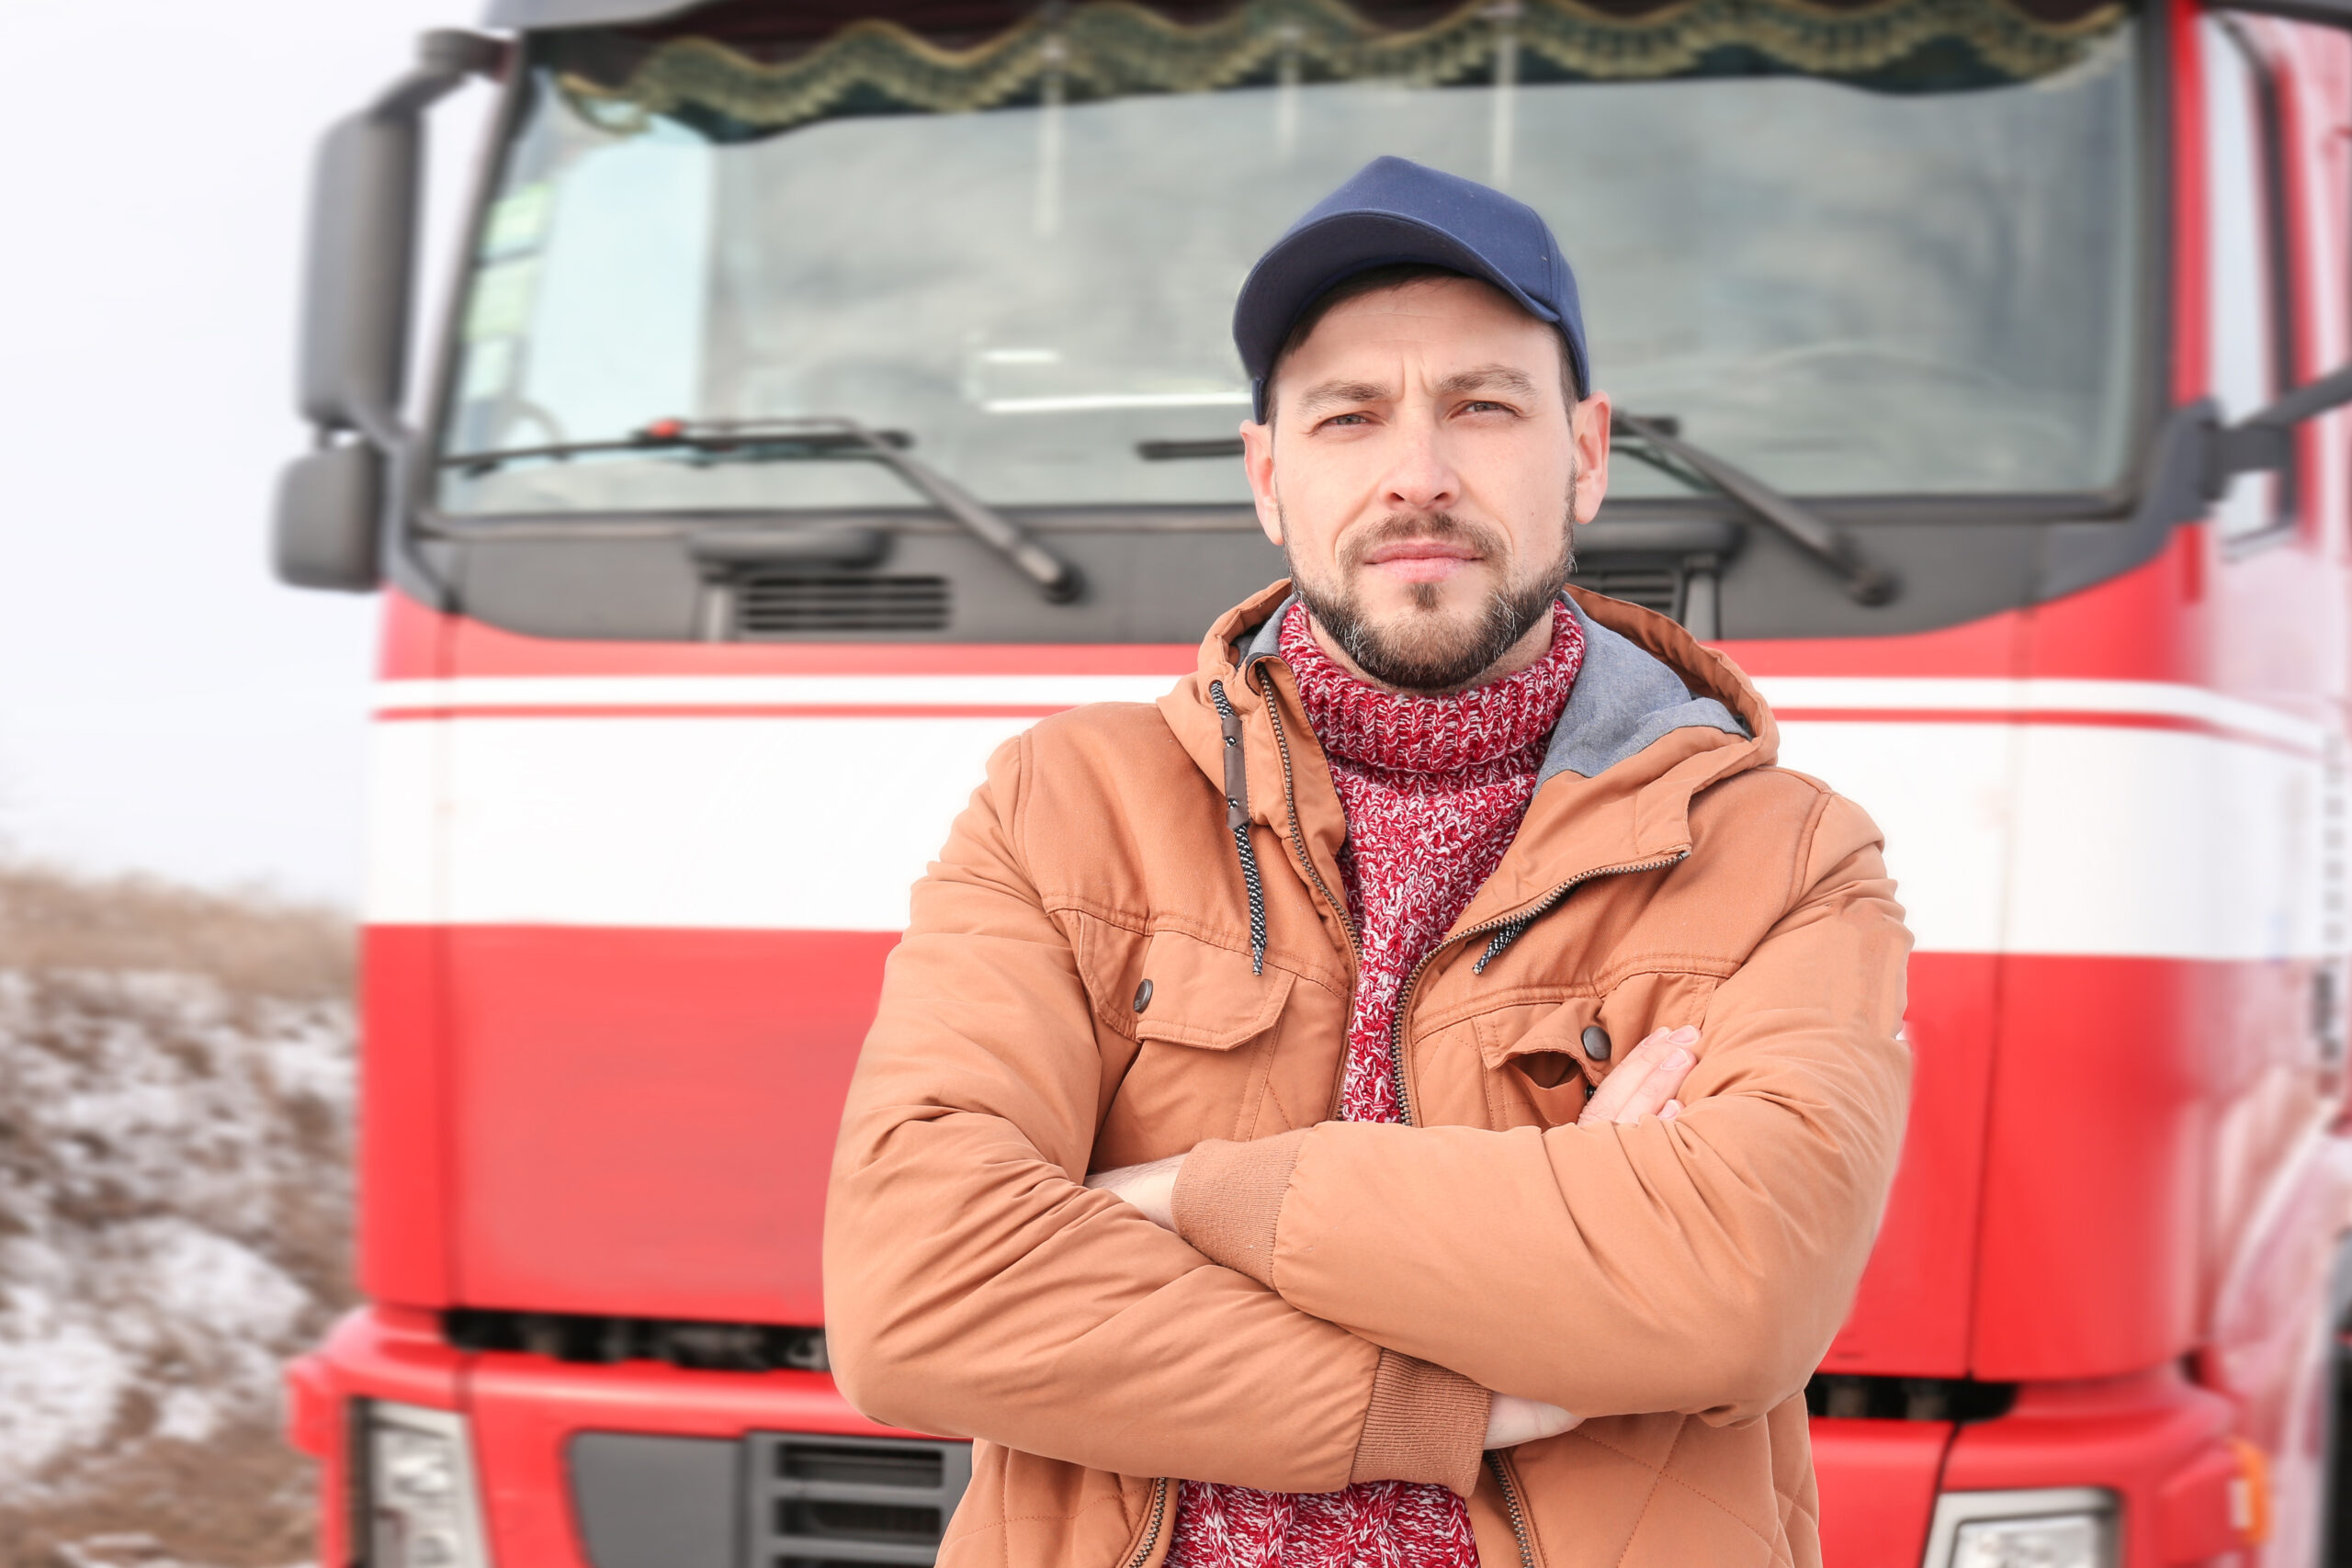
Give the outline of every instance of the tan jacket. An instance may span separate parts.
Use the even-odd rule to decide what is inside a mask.
[[[1510,853],[1399,1001],[1408,1126],[1336,1122],[1334,1116],[1354,961],[1338,858],[1345,818],[1269,626],[1283,584],[1224,616],[1204,643],[1198,671],[1156,705],[1100,705],[1048,718],[1004,747],[915,896],[850,1093],[830,1192],[824,1258],[830,1353],[846,1397],[879,1421],[978,1439],[974,1480],[940,1553],[943,1568],[1148,1568],[1166,1557],[1179,1477],[1307,1493],[1379,1478],[1444,1483],[1464,1494],[1487,1568],[1817,1563],[1816,1500],[1801,1392],[1846,1312],[1877,1224],[1904,1123],[1909,1060],[1897,1038],[1908,937],[1868,817],[1813,779],[1775,768],[1774,720],[1738,670],[1654,613],[1578,592],[1589,652]],[[1588,1089],[1655,1026],[1703,1031],[1678,1122],[1577,1127]],[[1588,1417],[1571,1433],[1481,1458],[1487,1388],[1547,1400]],[[1189,1150],[1172,1235],[1083,1176]],[[1227,823],[1227,782],[1247,805],[1252,877]],[[1253,901],[1262,905],[1263,965],[1253,957]]]

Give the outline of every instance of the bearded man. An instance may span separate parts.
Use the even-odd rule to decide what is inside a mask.
[[[1308,213],[1250,273],[1234,322],[1258,403],[1241,435],[1260,519],[1293,573],[1210,628],[1194,673],[1155,705],[1101,705],[1047,719],[1003,748],[915,897],[850,1094],[830,1195],[824,1268],[834,1375],[858,1408],[890,1425],[977,1438],[974,1475],[938,1561],[1067,1568],[1585,1568],[1818,1562],[1804,1387],[1849,1304],[1892,1175],[1908,1087],[1899,1031],[1907,938],[1871,821],[1816,781],[1775,768],[1774,720],[1748,680],[1661,615],[1568,587],[1572,530],[1596,513],[1608,483],[1610,400],[1593,389],[1574,277],[1539,216],[1491,189],[1383,158]]]

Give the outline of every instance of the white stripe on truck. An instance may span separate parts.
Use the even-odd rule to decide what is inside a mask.
[[[907,895],[980,777],[987,754],[1032,718],[875,713],[895,707],[1021,707],[1165,691],[1164,676],[797,676],[782,677],[522,678],[385,683],[388,710],[447,714],[380,722],[375,728],[368,919],[388,924],[503,924],[895,931],[907,919]],[[1802,678],[1759,682],[1786,720],[1781,760],[1858,799],[1880,822],[1921,950],[2234,960],[2315,957],[2342,948],[2324,908],[2341,855],[2324,838],[2340,821],[2318,724],[2194,688],[2137,682]],[[763,707],[864,709],[860,716],[708,713],[707,709]]]

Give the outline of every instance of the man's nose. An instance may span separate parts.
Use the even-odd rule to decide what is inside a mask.
[[[1408,419],[1392,425],[1396,437],[1392,464],[1385,479],[1385,503],[1393,511],[1429,513],[1445,510],[1459,502],[1461,489],[1459,477],[1449,460],[1440,433],[1432,421]]]

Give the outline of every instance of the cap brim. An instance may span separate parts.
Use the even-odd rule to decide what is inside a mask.
[[[1264,384],[1283,343],[1301,313],[1328,289],[1359,273],[1387,265],[1425,265],[1440,266],[1490,283],[1537,319],[1556,326],[1559,313],[1534,299],[1474,248],[1422,220],[1394,213],[1352,211],[1335,214],[1288,233],[1262,256],[1243,284],[1236,304],[1232,333],[1252,380],[1254,413],[1264,419]]]

